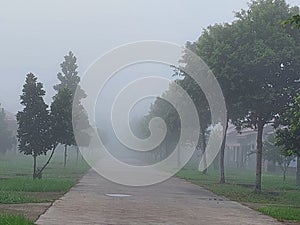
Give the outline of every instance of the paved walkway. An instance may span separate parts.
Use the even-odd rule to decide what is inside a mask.
[[[75,187],[63,197],[55,202],[37,221],[38,225],[111,225],[119,224],[126,225],[140,225],[144,224],[151,225],[217,225],[278,225],[282,224],[270,218],[237,203],[223,199],[202,188],[180,179],[176,178],[172,178],[163,183],[148,187],[140,188],[126,187],[112,183],[102,178],[91,170],[87,175],[85,175]],[[115,197],[113,194],[125,194],[131,196]]]

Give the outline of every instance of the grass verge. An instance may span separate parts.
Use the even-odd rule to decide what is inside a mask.
[[[19,215],[12,215],[2,214],[4,215],[0,215],[0,225],[34,225],[34,223],[28,220],[23,216]]]
[[[69,190],[76,182],[76,180],[74,179],[70,179],[64,178],[66,179],[58,178],[45,178],[38,180],[34,180],[31,178],[10,178],[0,182],[0,191],[7,191],[38,192],[65,192]]]
[[[223,196],[231,200],[240,202],[253,208],[265,214],[280,220],[300,221],[300,187],[295,186],[295,175],[288,176],[286,182],[283,182],[281,174],[263,174],[263,183],[262,181],[263,190],[261,194],[254,194],[254,188],[255,174],[251,171],[231,170],[227,171],[227,184],[219,184],[219,172],[214,170],[209,170],[208,174],[205,175],[196,170],[188,169],[182,169],[177,175],[178,177],[183,178],[193,183],[201,186],[220,196]]]
[[[264,207],[259,207],[257,210],[265,214],[277,219],[281,221],[286,220],[291,220],[299,222],[300,220],[300,208],[285,207],[271,206],[262,206]]]
[[[36,203],[45,202],[46,200],[39,199],[28,196],[25,194],[17,192],[4,191],[0,191],[0,203],[5,204],[14,204],[19,203],[17,204],[24,203]]]

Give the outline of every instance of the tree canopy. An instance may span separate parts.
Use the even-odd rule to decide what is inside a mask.
[[[78,70],[77,72],[78,67],[77,63],[77,59],[73,52],[71,51],[67,54],[69,55],[64,56],[64,61],[60,64],[61,70],[62,71],[57,74],[57,77],[60,82],[60,83],[54,86],[54,90],[58,92],[63,89],[68,88],[72,94],[72,98],[74,98],[74,95],[77,88],[78,94],[77,96],[80,96],[80,99],[85,98],[86,96],[85,92],[79,87],[80,78],[78,75]]]
[[[77,59],[71,50],[68,55],[64,56],[64,60],[61,64],[61,72],[57,76],[60,83],[54,86],[54,90],[58,91],[54,97],[52,117],[55,120],[59,118],[65,120],[60,124],[56,124],[57,133],[62,134],[57,136],[57,141],[65,147],[64,161],[64,165],[66,166],[67,158],[67,147],[72,145],[76,145],[73,129],[72,118],[72,106],[76,107],[76,112],[80,112],[80,115],[77,116],[82,119],[84,117],[82,108],[81,103],[81,99],[86,98],[86,94],[81,88],[79,84],[80,80],[77,69],[78,70]],[[76,90],[77,92],[77,99],[74,98]],[[88,120],[86,119],[86,123],[88,124]]]
[[[39,171],[37,169],[36,158],[40,155],[45,155],[50,150],[54,148],[54,144],[52,136],[51,127],[51,122],[49,114],[48,107],[43,98],[45,94],[42,83],[38,82],[37,77],[31,73],[27,75],[25,83],[23,87],[21,98],[21,103],[25,108],[17,113],[17,121],[19,126],[17,131],[17,135],[19,143],[18,147],[20,151],[27,155],[32,155],[34,159],[34,166],[33,177],[35,178],[39,175]]]
[[[292,16],[292,17],[288,19],[283,21],[283,25],[285,25],[289,24],[293,27],[291,28],[300,28],[300,15],[296,15]]]
[[[52,131],[53,131],[54,139],[59,143],[70,146],[74,144],[75,143],[73,131],[72,120],[72,95],[69,89],[65,88],[61,90],[54,96],[53,101],[51,105],[51,114],[50,112]]]

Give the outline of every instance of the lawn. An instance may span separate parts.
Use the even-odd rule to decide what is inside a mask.
[[[219,184],[219,178],[218,171],[211,169],[206,176],[196,170],[188,169],[182,169],[177,175],[178,177],[186,179],[211,191],[218,195],[223,196],[231,200],[237,201],[249,206],[265,214],[281,220],[300,221],[300,187],[297,187],[295,183],[295,175],[288,175],[286,182],[283,182],[281,174],[263,174],[262,180],[263,190],[261,194],[254,194],[254,188],[255,174],[253,171],[229,170],[227,172],[227,184]]]
[[[0,191],[0,203],[5,204],[10,204],[27,203],[35,203],[46,202],[47,200],[45,199],[35,198],[21,192],[5,191]]]
[[[19,153],[15,154],[0,155],[0,203],[1,207],[0,214],[0,225],[19,224],[33,224],[25,219],[23,216],[11,215],[10,209],[12,207],[8,205],[6,211],[6,204],[15,204],[16,208],[17,208],[19,204],[33,203],[44,203],[48,204],[52,202],[56,199],[62,196],[65,192],[69,191],[71,187],[75,185],[82,175],[86,173],[89,167],[85,161],[80,156],[77,162],[76,152],[69,151],[68,159],[66,169],[63,165],[63,151],[58,149],[49,165],[43,173],[43,178],[39,179],[33,180],[32,175],[32,156],[25,156]],[[25,214],[30,214],[30,219],[34,221],[40,213],[31,213],[30,205],[23,207],[26,211],[21,211]],[[41,167],[46,160],[48,156],[42,156],[38,158],[38,166]],[[12,212],[20,213],[18,209]],[[42,208],[40,214],[43,211]]]
[[[26,177],[16,178],[12,178],[3,180],[0,183],[0,194],[2,190],[3,191],[7,191],[28,192],[64,192],[68,190],[75,184],[76,180],[75,178],[48,178],[46,177],[42,179],[38,180],[33,180],[32,177]]]
[[[19,154],[15,155],[10,154],[10,155],[1,156],[0,161],[0,203],[19,203],[44,202],[53,199],[31,197],[30,192],[53,192],[64,193],[68,191],[89,168],[81,157],[77,163],[77,161],[74,153],[69,155],[67,167],[65,169],[62,162],[63,158],[61,152],[57,152],[51,162],[43,173],[43,178],[39,179],[33,180],[32,175],[32,157]],[[47,156],[43,156],[38,158],[39,165],[42,165],[47,160]]]
[[[12,215],[2,214],[4,215],[0,215],[0,225],[34,225],[34,223],[28,220],[23,216],[19,215]]]
[[[287,220],[300,221],[300,208],[290,207],[271,206],[262,206],[264,207],[259,207],[258,210],[259,211],[265,214],[273,217],[279,220]]]

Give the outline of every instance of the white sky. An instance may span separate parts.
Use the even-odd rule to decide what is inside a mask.
[[[8,1],[0,0],[0,27],[1,31],[0,42],[0,74],[1,78],[0,89],[0,101],[5,108],[14,113],[21,108],[19,104],[19,97],[26,74],[32,72],[36,74],[40,81],[44,83],[47,93],[48,103],[54,93],[52,87],[57,82],[56,75],[59,70],[59,65],[62,61],[64,56],[69,50],[73,51],[79,60],[80,72],[82,72],[97,58],[112,48],[128,42],[144,40],[163,40],[183,44],[188,40],[192,41],[198,38],[203,28],[211,24],[232,21],[234,16],[233,11],[238,11],[242,8],[247,8],[246,0],[121,0],[12,0]],[[298,0],[288,0],[291,5],[300,5]]]

